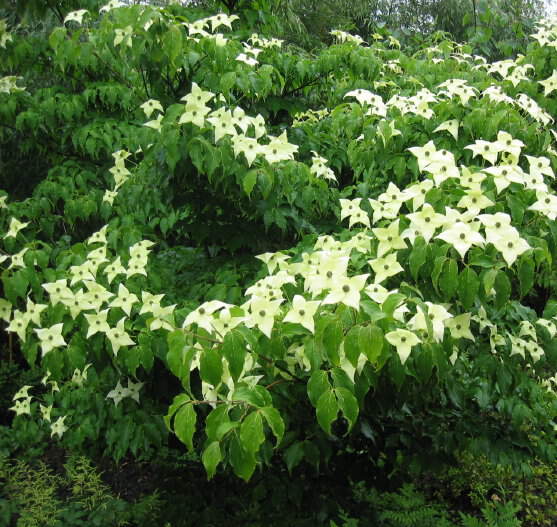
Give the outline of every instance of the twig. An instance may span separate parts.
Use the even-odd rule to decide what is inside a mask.
[[[266,386],[267,391],[268,390],[271,390],[274,386],[287,382],[292,382],[286,379],[279,379]]]
[[[313,85],[317,83],[318,81],[327,76],[333,71],[331,70],[328,71],[323,73],[314,78],[307,82],[293,89],[283,93],[283,96],[287,96],[292,95],[301,90],[305,88]]]
[[[150,98],[150,95],[147,86],[146,80],[143,69],[140,65],[139,67],[142,79],[145,92],[147,98]]]
[[[300,383],[307,384],[304,380],[291,373],[289,370],[278,364],[272,359],[256,352],[254,352],[256,355],[283,372],[289,375],[293,379]],[[191,335],[199,339],[205,340],[217,344],[222,345],[222,342],[212,338],[192,332],[182,328],[183,332]]]

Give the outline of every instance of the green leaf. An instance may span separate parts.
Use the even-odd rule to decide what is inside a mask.
[[[16,304],[18,298],[25,298],[29,284],[28,273],[28,269],[20,269],[14,273],[11,277],[3,276],[4,294],[7,299],[13,304]]]
[[[228,415],[230,408],[227,404],[222,404],[211,410],[205,421],[205,432],[209,440],[215,441],[220,439],[219,428],[223,423],[229,423],[231,422]]]
[[[264,407],[260,409],[261,413],[265,418],[268,425],[271,429],[276,439],[276,447],[278,447],[281,442],[284,435],[285,427],[284,422],[280,414],[276,408],[272,407]]]
[[[240,421],[224,421],[218,424],[215,436],[217,441],[221,441],[230,431],[235,429],[240,426]]]
[[[332,368],[331,373],[334,387],[342,387],[349,390],[349,391],[354,392],[354,383],[346,372],[341,368]]]
[[[167,363],[170,370],[174,375],[180,379],[184,387],[189,391],[190,377],[190,364],[196,352],[193,347],[188,347],[186,337],[183,331],[177,330],[168,334],[167,338],[167,342],[169,350],[166,356]]]
[[[154,360],[153,347],[140,345],[138,350],[139,360],[141,365],[142,365],[146,372],[149,372],[153,366]]]
[[[234,72],[228,72],[221,76],[220,81],[220,87],[222,92],[226,94],[230,92],[230,90],[234,87],[236,80],[237,74]]]
[[[451,299],[454,295],[457,289],[458,283],[458,267],[457,262],[453,259],[448,259],[443,266],[443,269],[439,278],[439,287],[441,292],[447,299]]]
[[[250,387],[244,384],[239,384],[233,394],[233,400],[245,401],[253,406],[262,407],[272,404],[272,398],[268,391],[261,386],[257,386]]]
[[[359,356],[361,352],[360,343],[360,326],[353,326],[350,330],[345,337],[344,342],[344,351],[347,358],[350,363],[355,367],[357,366]]]
[[[340,365],[339,347],[343,338],[342,323],[338,320],[333,320],[324,329],[322,337],[322,345],[329,360],[332,364],[336,366]]]
[[[163,419],[165,423],[168,430],[171,431],[170,422],[172,417],[177,411],[181,407],[189,401],[190,401],[190,397],[186,394],[180,394],[175,396],[171,405],[168,410],[167,415]]]
[[[216,387],[220,384],[223,372],[222,355],[216,350],[211,349],[202,352],[200,360],[200,374],[202,379],[206,382]]]
[[[255,455],[259,449],[261,444],[265,441],[265,436],[263,430],[263,423],[261,415],[258,411],[253,411],[243,420],[240,429],[240,439],[244,449]]]
[[[382,310],[388,317],[392,318],[395,310],[406,298],[406,296],[402,294],[398,293],[393,293],[388,296],[382,305]]]
[[[483,277],[484,289],[486,295],[489,295],[492,290],[494,286],[498,271],[497,269],[489,269],[489,270],[485,272]]]
[[[426,260],[427,250],[427,245],[423,237],[420,236],[416,238],[414,243],[412,252],[410,253],[409,260],[409,264],[410,270],[414,280],[417,280],[420,268],[422,267]]]
[[[222,353],[228,362],[229,366],[229,369],[232,379],[236,382],[240,376],[243,370],[246,353],[246,346],[242,335],[236,331],[231,331],[225,335],[222,346]]]
[[[507,275],[504,271],[499,271],[495,279],[494,286],[496,292],[495,303],[496,307],[499,309],[506,305],[510,298],[512,288],[511,283]]]
[[[526,208],[523,202],[515,195],[507,194],[507,203],[511,212],[511,215],[513,220],[513,224],[521,225],[523,220],[524,214]]]
[[[257,181],[258,172],[254,169],[247,172],[244,177],[242,183],[243,188],[246,193],[249,197]]]
[[[193,451],[193,436],[195,431],[197,415],[192,403],[182,406],[178,411],[174,420],[174,431],[177,436],[187,447],[189,451]]]
[[[318,422],[322,429],[329,435],[331,434],[331,423],[336,420],[339,408],[334,392],[332,390],[328,390],[321,395],[316,406],[316,414]]]
[[[202,461],[206,471],[209,481],[213,477],[216,471],[216,468],[222,460],[222,454],[219,442],[214,440],[204,451],[202,455]]]
[[[369,325],[361,328],[359,336],[361,350],[372,364],[376,363],[381,353],[383,346],[384,338],[382,329],[376,325]]]
[[[308,396],[313,406],[316,407],[318,401],[322,394],[331,389],[331,387],[328,376],[327,372],[322,370],[318,370],[313,372],[308,382],[307,386],[307,390]]]
[[[473,305],[479,290],[479,280],[475,271],[471,268],[467,266],[460,274],[458,281],[458,292],[459,298],[465,309],[470,309]]]
[[[438,286],[439,278],[444,267],[445,261],[448,259],[444,256],[439,256],[435,258],[434,263],[432,274],[432,284],[435,290],[439,292]]]
[[[250,451],[245,449],[237,434],[233,434],[230,443],[230,462],[233,468],[235,474],[247,482],[251,478],[256,466],[256,460],[254,454]]]
[[[383,312],[378,304],[370,300],[361,299],[360,306],[369,318],[371,322],[375,322],[382,319],[386,318],[386,314]]]
[[[533,259],[530,255],[526,255],[521,257],[518,263],[518,272],[520,288],[520,294],[523,298],[532,288],[534,284],[535,268],[535,264]]]
[[[66,27],[56,27],[51,33],[48,39],[50,45],[56,54],[61,43],[65,40],[67,33]]]
[[[284,455],[284,459],[289,473],[291,474],[292,470],[301,462],[304,457],[304,442],[295,442],[285,451]]]
[[[347,433],[351,430],[357,419],[359,412],[359,406],[356,398],[350,390],[342,387],[336,387],[334,391],[338,400],[338,405],[349,424],[349,428]]]

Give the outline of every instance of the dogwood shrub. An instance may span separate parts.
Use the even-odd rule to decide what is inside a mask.
[[[23,356],[44,374],[43,387],[24,386],[14,397],[15,420],[33,422],[68,444],[103,439],[94,419],[80,424],[85,402],[69,405],[73,393],[98,394],[95,412],[113,412],[105,425],[113,443],[122,423],[133,424],[135,436],[114,450],[116,457],[143,449],[143,440],[161,441],[160,418],[190,450],[198,452],[210,478],[224,464],[246,481],[279,451],[290,471],[303,460],[318,466],[345,448],[375,462],[420,467],[465,447],[499,460],[523,463],[534,455],[554,460],[557,405],[555,386],[557,207],[554,166],[557,19],[541,21],[526,55],[492,64],[460,45],[443,40],[409,57],[391,35],[376,35],[372,42],[341,31],[332,32],[338,42],[314,56],[302,56],[275,38],[247,32],[245,22],[225,12],[201,17],[199,11],[175,6],[163,9],[110,2],[97,13],[81,10],[69,13],[49,37],[50,50],[41,50],[70,87],[41,86],[40,79],[19,70],[2,78],[0,117],[10,122],[0,138],[15,148],[36,148],[28,143],[17,145],[17,134],[32,130],[33,142],[55,134],[62,153],[39,152],[50,171],[27,198],[2,197],[4,299],[0,300],[0,316],[8,333],[17,336]],[[245,246],[255,235],[275,237],[273,229],[303,237],[290,248],[258,254],[264,270],[236,303],[217,297],[195,305],[161,280],[151,255],[173,243],[212,241],[230,249]],[[167,412],[143,403],[144,384],[155,394],[155,363],[180,381]],[[33,51],[17,35],[0,34],[9,69],[25,62]],[[86,79],[95,68],[104,69],[106,83]]]

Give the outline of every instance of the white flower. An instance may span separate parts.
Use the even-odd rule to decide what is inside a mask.
[[[355,276],[348,278],[344,278],[335,282],[332,287],[330,292],[323,301],[323,304],[333,304],[342,303],[359,311],[360,293],[364,286],[369,274],[364,274],[362,275]]]
[[[59,436],[57,437],[61,439],[62,435],[69,429],[65,426],[64,422],[67,417],[68,416],[62,416],[64,417],[59,417],[57,421],[55,423],[51,424],[51,437],[55,435],[55,434]]]
[[[396,253],[390,253],[386,256],[367,261],[375,272],[374,283],[381,283],[386,279],[399,273],[404,270],[400,264],[398,263]]]
[[[130,337],[125,330],[124,326],[125,316],[117,324],[116,328],[111,328],[106,332],[106,336],[107,336],[111,343],[114,354],[116,356],[120,348],[121,347],[135,345],[134,341]]]
[[[443,122],[432,132],[447,131],[453,136],[455,140],[458,140],[458,135],[460,122],[456,119],[452,119]]]
[[[449,228],[435,237],[441,239],[452,245],[464,259],[466,253],[472,245],[483,246],[485,241],[481,234],[473,230],[469,224],[458,221]]]
[[[106,397],[107,399],[109,398],[113,399],[115,406],[118,406],[122,399],[129,396],[130,392],[128,388],[122,387],[119,380],[114,389],[109,392]]]
[[[28,222],[20,222],[17,218],[13,217],[12,216],[8,232],[5,234],[4,238],[14,237],[15,238],[17,236],[18,232],[25,228],[30,223]]]
[[[402,364],[404,364],[411,352],[412,347],[420,343],[421,341],[413,332],[403,329],[397,329],[386,334],[385,337],[388,342],[395,347],[400,358]]]
[[[73,11],[68,13],[64,19],[64,24],[65,24],[70,21],[74,21],[80,25],[82,24],[84,15],[89,11],[85,9],[78,9],[80,10]]]
[[[159,112],[164,112],[163,108],[161,104],[158,100],[152,99],[150,99],[143,103],[140,107],[144,112],[147,118],[150,118],[152,113],[156,110],[161,111]]]
[[[452,316],[442,305],[425,302],[427,309],[427,314],[422,309],[418,309],[415,316],[407,322],[410,329],[428,331],[427,316],[432,326],[433,332],[432,336],[436,342],[441,342],[443,338],[446,320],[451,318]]]
[[[450,331],[452,338],[457,339],[461,338],[465,338],[474,341],[474,337],[470,330],[471,313],[464,313],[462,314],[445,320],[445,325]]]
[[[236,60],[244,63],[250,66],[255,66],[260,63],[255,59],[256,58],[251,57],[244,53],[240,53],[236,58]]]
[[[37,334],[41,342],[41,347],[43,356],[50,351],[58,347],[65,346],[66,343],[62,335],[63,324],[59,323],[52,326],[48,328],[36,329],[34,330]]]
[[[302,295],[295,295],[292,301],[292,307],[283,320],[285,322],[297,323],[300,324],[314,334],[314,316],[319,306],[320,302],[314,301],[307,301]]]

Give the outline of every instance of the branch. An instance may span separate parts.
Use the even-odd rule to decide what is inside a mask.
[[[13,131],[18,132],[18,130],[14,127],[13,126],[2,123],[0,123],[0,126],[13,130]]]
[[[329,71],[323,73],[314,78],[307,82],[299,86],[284,93],[283,92],[283,96],[289,96],[305,88],[313,85],[323,78],[329,75],[333,70],[329,70]]]
[[[123,75],[116,70],[104,59],[97,53],[99,52],[94,51],[93,53],[95,57],[97,57],[113,74],[117,76],[122,83],[126,85],[129,89],[133,91],[133,85],[131,85]]]
[[[238,401],[233,400],[229,401],[215,400],[192,400],[188,402],[195,405],[200,404],[251,404],[246,401],[242,401],[238,400]]]
[[[256,355],[275,367],[288,375],[293,379],[300,383],[307,384],[302,378],[298,377],[290,372],[289,370],[278,364],[272,359],[256,352],[255,353]],[[222,345],[222,342],[212,338],[204,336],[182,328],[183,332],[191,335],[199,339],[205,340],[217,344]]]
[[[47,7],[52,11],[62,24],[63,24],[64,19],[63,15],[58,6],[52,6],[49,0],[46,0]]]
[[[278,364],[272,359],[263,355],[259,354],[256,356],[260,357],[284,373],[285,373],[290,376],[293,380],[295,380],[300,383],[306,384],[306,381],[305,381],[299,377],[293,374],[286,368]]]
[[[147,86],[146,80],[143,69],[140,64],[140,66],[139,67],[142,79],[145,92],[147,98],[150,98],[150,95]]]

